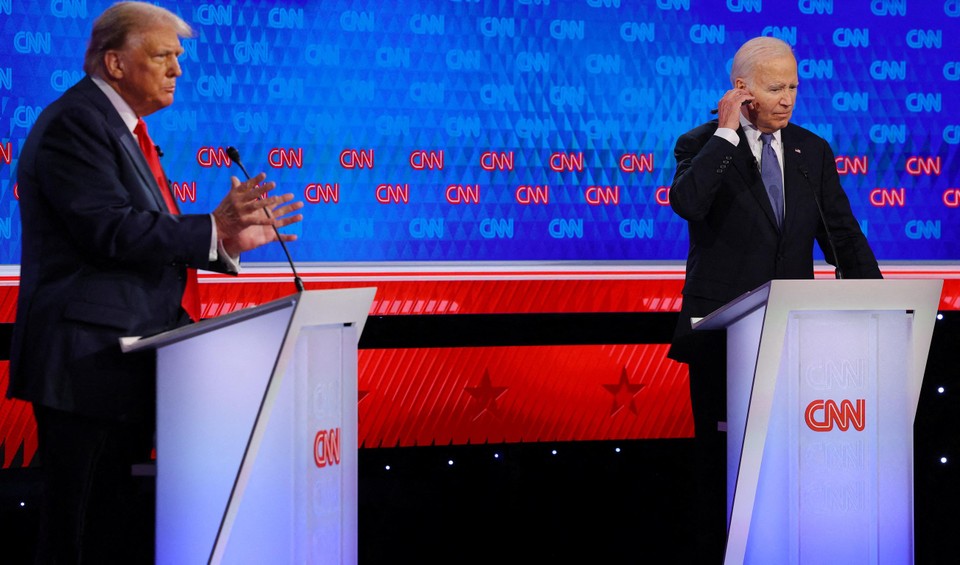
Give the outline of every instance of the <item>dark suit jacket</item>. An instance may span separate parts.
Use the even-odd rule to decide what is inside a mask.
[[[735,298],[773,279],[810,279],[814,277],[813,244],[818,242],[828,262],[841,267],[844,278],[882,278],[877,261],[851,210],[848,199],[840,183],[833,152],[826,141],[804,128],[791,124],[782,130],[785,189],[785,215],[782,227],[778,229],[757,163],[741,128],[737,130],[741,141],[736,147],[714,134],[719,124],[714,120],[681,136],[675,146],[677,169],[670,191],[670,203],[675,212],[687,221],[690,241],[680,318],[669,356],[680,361],[690,361],[705,344],[690,330],[690,318],[704,316]],[[837,254],[834,258],[817,206],[819,199]]]
[[[17,169],[22,227],[22,250],[19,295],[12,344],[8,395],[61,410],[119,420],[153,418],[155,357],[149,353],[122,354],[117,339],[127,335],[149,335],[189,322],[179,306],[188,266],[222,271],[222,266],[208,262],[212,227],[209,215],[175,215],[168,213],[137,142],[105,95],[87,76],[41,112],[22,149]]]

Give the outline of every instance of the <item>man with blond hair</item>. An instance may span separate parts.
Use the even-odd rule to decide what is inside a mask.
[[[261,174],[244,183],[233,177],[227,195],[211,214],[180,214],[142,118],[172,104],[180,71],[181,38],[193,35],[190,26],[172,12],[144,2],[121,2],[110,7],[95,20],[84,63],[87,75],[41,113],[23,146],[17,170],[23,231],[19,299],[12,343],[9,396],[31,401],[37,421],[44,500],[36,560],[41,563],[132,563],[152,559],[152,549],[130,531],[137,515],[131,504],[137,487],[130,473],[133,464],[150,460],[155,409],[155,354],[149,353],[122,354],[117,338],[129,335],[149,335],[187,324],[201,316],[194,269],[237,272],[239,254],[278,239],[277,229],[302,220],[292,195],[268,196],[274,185]]]
[[[849,201],[840,183],[833,152],[826,140],[790,122],[797,98],[798,84],[797,62],[790,44],[774,37],[758,37],[745,42],[736,53],[730,73],[731,87],[718,102],[717,119],[699,126],[681,136],[675,146],[677,168],[670,191],[670,207],[688,223],[689,245],[681,312],[668,357],[688,364],[696,438],[698,497],[704,508],[696,528],[700,563],[721,563],[726,535],[726,462],[724,426],[726,419],[726,386],[725,333],[692,331],[690,319],[704,316],[772,279],[810,279],[814,277],[813,244],[817,241],[826,258],[846,278],[881,278],[879,265],[851,210]]]

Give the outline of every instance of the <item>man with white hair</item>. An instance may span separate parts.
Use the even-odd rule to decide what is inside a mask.
[[[268,196],[274,185],[261,174],[243,183],[233,176],[228,194],[211,214],[180,214],[142,118],[172,104],[181,70],[178,58],[183,51],[179,38],[193,35],[190,26],[172,12],[144,2],[121,2],[110,7],[95,20],[83,67],[87,75],[41,112],[22,149],[17,171],[23,232],[19,296],[12,343],[8,396],[31,401],[38,424],[39,454],[44,493],[37,563],[132,563],[152,559],[152,549],[131,533],[130,525],[135,522],[133,464],[150,460],[155,409],[155,354],[147,353],[122,354],[117,338],[128,335],[149,335],[190,323],[200,317],[195,268],[237,273],[239,254],[277,240],[277,229],[301,221],[302,202],[291,202],[294,195]]]
[[[726,421],[725,333],[691,330],[691,319],[703,316],[773,279],[812,279],[814,275],[813,246],[816,240],[829,263],[845,278],[882,278],[878,263],[851,210],[849,201],[840,183],[833,152],[824,138],[789,122],[796,103],[798,84],[797,62],[790,45],[774,37],[757,37],[744,43],[735,54],[730,76],[732,88],[718,101],[717,118],[682,135],[675,145],[677,168],[669,195],[672,210],[687,221],[690,240],[679,320],[668,357],[688,364],[696,438],[698,497],[706,509],[698,526],[698,550],[703,563],[722,561],[726,530],[725,436],[717,427]]]

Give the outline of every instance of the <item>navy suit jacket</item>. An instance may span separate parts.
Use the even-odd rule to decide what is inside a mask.
[[[19,158],[17,175],[22,232],[20,288],[12,342],[8,395],[62,410],[104,418],[135,421],[153,418],[155,358],[152,353],[123,354],[117,343],[120,336],[153,334],[190,322],[179,307],[187,267],[224,271],[223,265],[209,263],[212,223],[208,214],[178,215],[168,213],[136,140],[108,99],[88,76],[43,110],[27,138]]]
[[[827,142],[807,129],[791,124],[782,129],[785,214],[782,226],[778,228],[757,164],[742,129],[738,128],[740,143],[736,146],[715,135],[718,123],[713,121],[693,129],[679,138],[675,147],[677,169],[670,191],[670,203],[673,210],[687,221],[690,240],[680,317],[669,356],[680,361],[692,360],[704,344],[690,328],[690,318],[704,316],[741,295],[775,279],[812,279],[814,275],[813,244],[817,241],[828,262],[841,267],[844,278],[882,278],[878,263],[851,209],[837,172],[834,155]],[[833,255],[817,206],[819,200],[837,255]]]

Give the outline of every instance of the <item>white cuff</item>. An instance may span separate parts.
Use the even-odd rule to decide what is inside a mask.
[[[739,137],[734,129],[721,127],[716,130],[714,135],[718,136],[726,140],[735,146],[739,146]]]

